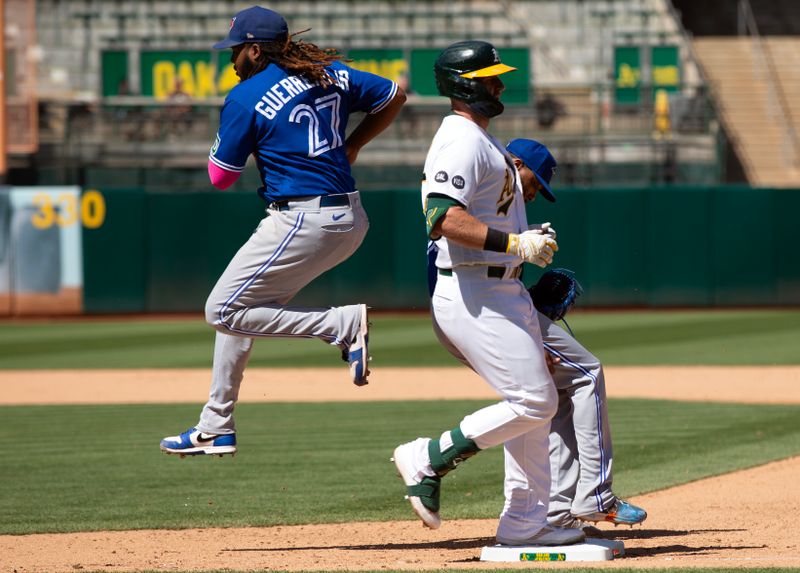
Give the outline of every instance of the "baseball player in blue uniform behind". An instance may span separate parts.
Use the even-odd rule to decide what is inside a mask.
[[[223,190],[239,177],[252,154],[263,184],[258,192],[266,204],[266,215],[248,241],[237,252],[211,292],[205,307],[206,320],[216,330],[211,389],[198,424],[180,435],[163,439],[159,447],[167,454],[234,454],[237,448],[233,411],[254,337],[315,337],[340,348],[356,386],[368,383],[368,321],[366,304],[317,308],[288,306],[292,298],[313,279],[350,257],[361,244],[369,226],[350,168],[362,147],[390,125],[406,100],[404,92],[393,81],[345,66],[333,50],[323,50],[312,44],[293,40],[284,17],[273,11],[255,6],[235,14],[227,39],[215,44],[214,49],[232,49],[231,59],[240,82],[227,96],[221,111],[219,130],[209,156],[208,170],[212,185]],[[347,120],[352,112],[367,113],[346,138]]]
[[[648,517],[645,510],[617,497],[612,490],[613,478],[613,449],[609,422],[603,369],[600,361],[542,310],[534,298],[543,342],[558,395],[558,408],[551,422],[549,454],[551,469],[551,489],[547,521],[552,525],[571,528],[582,527],[584,522],[606,521],[611,523],[632,525],[641,523]],[[531,139],[515,139],[505,148],[512,156],[522,181],[526,202],[533,202],[538,194],[551,202],[557,201],[550,185],[558,163],[545,145]],[[555,235],[549,223],[544,223],[546,227]]]

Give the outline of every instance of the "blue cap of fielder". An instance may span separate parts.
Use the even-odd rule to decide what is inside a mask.
[[[288,39],[288,26],[286,21],[278,12],[257,6],[253,6],[239,12],[232,18],[228,37],[214,45],[213,49],[227,49],[244,43],[263,42]]]
[[[542,188],[539,192],[546,199],[551,202],[555,202],[556,198],[550,186],[550,182],[554,174],[557,166],[557,162],[546,146],[534,140],[526,139],[514,139],[506,147],[507,151],[521,160],[524,165],[534,172]]]

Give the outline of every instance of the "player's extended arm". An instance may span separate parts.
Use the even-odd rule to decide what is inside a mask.
[[[483,249],[488,231],[488,226],[470,214],[462,207],[450,207],[438,220],[433,227],[430,234],[431,238],[438,238],[443,236],[454,242],[470,248]]]
[[[520,234],[506,233],[492,229],[470,214],[462,207],[453,206],[440,216],[433,226],[430,234],[432,238],[442,236],[454,242],[470,248],[510,253],[518,256],[525,261],[543,267],[552,262],[553,255],[558,249],[557,242],[548,235],[536,230],[529,230]]]
[[[397,91],[391,101],[379,112],[372,114],[367,114],[348,137],[345,143],[347,156],[350,164],[354,164],[357,158],[359,151],[368,143],[388,127],[395,118],[406,101],[406,95],[404,90],[398,86]]]

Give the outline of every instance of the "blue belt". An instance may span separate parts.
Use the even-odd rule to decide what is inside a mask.
[[[343,194],[333,194],[321,196],[319,198],[319,207],[329,207],[350,206],[350,198],[348,194],[341,193]],[[315,199],[317,196],[303,196],[283,200],[275,201],[271,204],[271,207],[277,210],[282,211],[290,210],[290,203],[309,201]]]

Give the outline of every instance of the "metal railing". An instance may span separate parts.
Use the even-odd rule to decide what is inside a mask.
[[[98,102],[42,101],[40,105],[42,139],[50,143],[71,147],[82,140],[121,144],[128,142],[161,142],[167,139],[181,143],[175,149],[176,153],[198,141],[205,145],[212,140],[216,130],[222,98],[189,99],[185,101],[161,100],[140,96],[110,96]],[[651,86],[642,86],[641,102],[635,105],[615,106],[610,101],[613,97],[613,85],[588,85],[579,87],[539,88],[529,97],[531,104],[507,104],[505,112],[492,121],[492,131],[499,136],[557,138],[561,136],[650,136],[654,131],[655,115]],[[411,94],[399,117],[380,138],[384,145],[392,145],[403,140],[422,141],[426,148],[438,127],[440,119],[450,110],[446,98],[418,96]],[[708,133],[715,117],[710,96],[698,86],[686,86],[686,95],[677,92],[671,96],[670,118],[671,130],[675,135]]]
[[[522,137],[538,139],[552,148],[565,167],[559,176],[563,184],[588,185],[617,176],[622,184],[641,183],[642,179],[668,182],[670,177],[658,175],[667,160],[664,154],[677,147],[683,154],[677,161],[718,165],[715,118],[708,94],[702,92],[692,97],[675,96],[670,107],[670,133],[655,136],[654,111],[651,99],[645,95],[638,107],[609,108],[597,90],[613,90],[613,86],[587,86],[580,87],[538,89],[530,104],[509,104],[504,113],[492,121],[491,132],[501,141]],[[203,173],[209,149],[218,125],[220,98],[177,103],[142,97],[109,97],[98,103],[64,102],[41,102],[41,140],[46,149],[48,166],[64,172],[74,169],[155,169],[187,168]],[[396,121],[362,152],[357,167],[368,172],[358,180],[379,187],[405,177],[415,186],[430,142],[450,106],[444,98],[423,98],[412,95]],[[614,166],[627,163],[638,164],[637,172],[629,177]],[[356,126],[359,118],[354,116],[349,124]]]
[[[775,118],[784,135],[784,160],[786,164],[796,167],[800,166],[800,140],[793,124],[789,103],[782,84],[769,47],[762,39],[749,0],[739,0],[738,7],[738,32],[740,36],[751,36],[756,54],[761,64],[760,69],[766,72],[764,79],[768,89],[768,101],[769,111]]]

